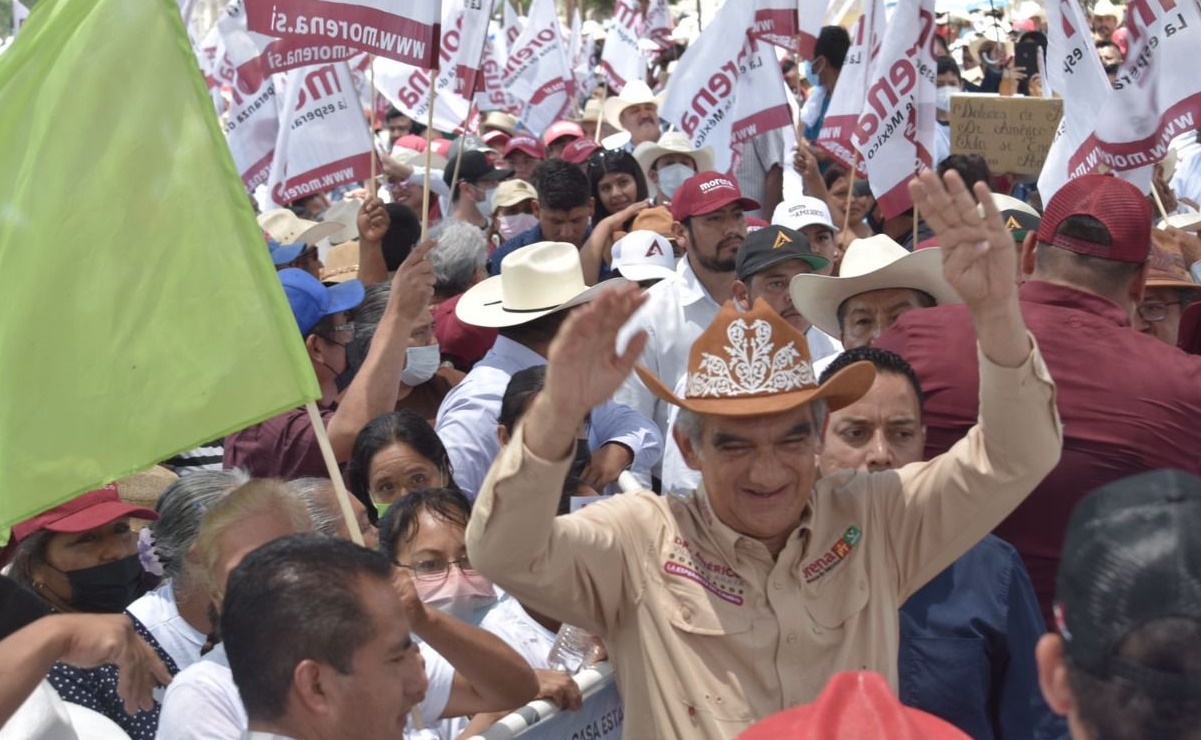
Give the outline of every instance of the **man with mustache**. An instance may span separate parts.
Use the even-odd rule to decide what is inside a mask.
[[[744,211],[759,209],[759,203],[743,196],[737,184],[722,174],[709,171],[696,174],[679,186],[671,205],[675,238],[687,253],[678,263],[675,277],[660,282],[648,290],[649,299],[624,329],[623,336],[630,336],[643,328],[650,334],[639,360],[673,388],[685,372],[691,345],[714,319],[721,305],[732,297],[737,255],[747,235]],[[668,404],[658,400],[635,375],[630,374],[614,399],[654,420],[664,434],[668,431]]]
[[[619,131],[626,131],[630,133],[631,139],[628,146],[630,150],[642,143],[658,141],[661,131],[658,110],[660,98],[656,97],[648,85],[640,80],[632,80],[624,86],[619,95],[609,98],[603,105],[604,120]]]

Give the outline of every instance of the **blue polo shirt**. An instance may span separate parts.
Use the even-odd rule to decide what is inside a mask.
[[[488,274],[494,276],[500,274],[501,263],[506,256],[517,249],[545,240],[540,223],[503,243],[493,252],[488,261]],[[584,241],[588,240],[592,230],[591,224],[584,234]],[[606,271],[607,265],[602,267],[602,272]]]

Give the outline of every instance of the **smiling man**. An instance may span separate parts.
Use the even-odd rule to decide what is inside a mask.
[[[977,331],[981,391],[978,423],[964,442],[932,461],[875,473],[847,471],[819,479],[817,466],[828,413],[852,404],[869,390],[876,374],[870,363],[855,363],[817,384],[804,337],[761,300],[747,313],[727,303],[691,347],[686,393],[680,398],[643,366],[637,372],[656,397],[683,409],[675,434],[687,461],[702,472],[703,485],[687,497],[660,497],[645,491],[618,496],[561,518],[554,515],[574,449],[575,431],[592,406],[608,398],[634,367],[648,338],[640,331],[617,353],[619,330],[644,300],[633,286],[607,292],[568,318],[550,348],[546,384],[486,478],[466,533],[470,559],[481,571],[533,609],[601,636],[614,660],[629,726],[658,738],[731,738],[770,713],[813,700],[831,675],[847,669],[879,671],[897,689],[898,605],[982,538],[1016,506],[1057,462],[1062,442],[1051,379],[1018,309],[1013,242],[990,200],[986,219],[977,215],[973,198],[953,172],[944,183],[928,171],[910,190],[938,233],[947,277],[969,306]]]

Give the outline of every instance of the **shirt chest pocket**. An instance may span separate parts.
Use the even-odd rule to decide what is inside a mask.
[[[865,610],[871,594],[871,588],[867,575],[864,554],[856,552],[821,572],[806,583],[804,605],[806,611],[818,628],[830,631],[839,630]]]

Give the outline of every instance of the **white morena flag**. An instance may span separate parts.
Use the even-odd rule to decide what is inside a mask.
[[[274,79],[268,78],[250,95],[242,94],[236,85],[231,87],[231,100],[227,119],[223,127],[234,162],[248,192],[252,192],[260,185],[268,181],[279,132],[279,114]]]
[[[879,55],[885,26],[885,9],[883,0],[863,0],[859,16],[851,30],[851,45],[848,51],[818,136],[814,144],[847,167],[855,166],[859,177],[867,177],[865,165],[854,149],[853,135],[864,107],[868,82],[872,77],[875,61]]]
[[[754,8],[752,4],[729,2],[722,6],[713,20],[684,54],[669,82],[660,111],[660,116],[688,135],[695,147],[711,146],[715,154],[715,170],[726,173],[733,167],[734,157],[746,141],[767,131],[792,125],[782,77],[772,47],[750,36]]]
[[[1098,160],[1070,167],[1069,162],[1093,132],[1101,111],[1105,108],[1113,92],[1095,49],[1090,26],[1083,11],[1075,0],[1058,0],[1046,6],[1048,42],[1044,75],[1049,86],[1063,97],[1063,114],[1038,180],[1038,188],[1044,204],[1071,178],[1094,171]]]
[[[30,12],[29,9],[18,0],[12,0],[12,36],[15,37],[28,17]]]
[[[331,43],[327,39],[313,36],[278,39],[251,29],[245,0],[231,0],[216,23],[220,26],[228,60],[239,68],[241,78],[249,81],[254,74],[271,75],[306,66],[348,60],[358,52],[355,48],[339,43]]]
[[[482,68],[483,86],[474,99],[477,109],[486,111],[501,110],[512,113],[517,110],[517,106],[511,102],[503,86],[502,72],[508,56],[501,52],[505,43],[500,39],[501,33],[487,39],[485,47]]]
[[[755,12],[753,24],[753,35],[771,44],[796,52],[798,48],[798,0],[754,0]]]
[[[349,67],[346,62],[289,70],[282,85],[279,132],[268,182],[268,192],[270,200],[281,207],[304,196],[325,192],[341,185],[367,180],[371,175],[372,137],[360,107]]]
[[[673,28],[670,8],[667,0],[649,0],[645,16],[645,38],[654,43],[658,50],[664,50],[669,48],[673,45],[670,38]]]
[[[798,50],[799,56],[804,59],[812,59],[817,38],[829,11],[830,0],[797,0],[797,32],[799,37]],[[884,21],[880,20],[880,26],[882,29]]]
[[[640,11],[638,0],[616,0],[613,7],[612,24],[606,34],[605,42],[600,61],[600,65],[605,82],[613,89],[619,91],[631,80],[645,80],[647,61],[638,43],[646,23]]]
[[[570,35],[569,58],[575,82],[575,94],[572,99],[571,108],[572,115],[579,111],[583,99],[587,98],[596,85],[596,75],[592,61],[595,51],[596,40],[591,36],[585,36],[582,31],[582,17],[580,12],[577,8],[573,15]]]
[[[935,27],[935,0],[916,0],[898,5],[887,25],[880,54],[870,77],[862,112],[853,133],[854,143],[863,159],[872,190],[885,218],[893,218],[913,206],[906,185],[921,169],[931,167],[936,121],[936,70],[933,43]]]
[[[454,62],[458,95],[470,101],[474,94],[483,88],[483,78],[482,71],[484,50],[487,39],[490,19],[493,12],[494,0],[444,0],[448,4],[458,5],[458,49],[452,49]],[[442,43],[446,42],[445,29]]]
[[[472,126],[468,119],[471,114],[470,100],[459,93],[456,66],[453,62],[454,50],[460,47],[460,35],[464,9],[460,3],[447,3],[442,25],[440,67],[434,71],[376,56],[374,63],[374,82],[377,89],[396,108],[414,120],[424,123],[428,119],[431,77],[435,86],[434,128],[439,131],[460,132]]]
[[[507,58],[510,49],[525,28],[526,20],[521,17],[514,8],[511,0],[503,0],[504,4],[500,37],[503,42],[502,51]]]
[[[251,30],[281,39],[291,38],[309,42],[319,38],[325,45],[346,47],[429,69],[437,59],[441,0],[419,0],[404,2],[393,0],[289,0],[286,4],[273,0],[247,0],[247,11]]]
[[[503,83],[508,94],[520,107],[517,117],[535,136],[540,136],[544,129],[564,116],[569,108],[574,92],[575,81],[569,62],[553,0],[533,0],[525,28],[512,45],[502,75]]]
[[[1112,96],[1100,111],[1095,122],[1095,131],[1071,157],[1068,165],[1071,173],[1099,162],[1119,172],[1146,168],[1163,159],[1168,152],[1170,142],[1175,136],[1195,130],[1201,113],[1201,76],[1197,72],[1197,49],[1201,47],[1201,9],[1195,1],[1159,0],[1133,0],[1127,5],[1125,24],[1128,34],[1128,53],[1114,83]]]

